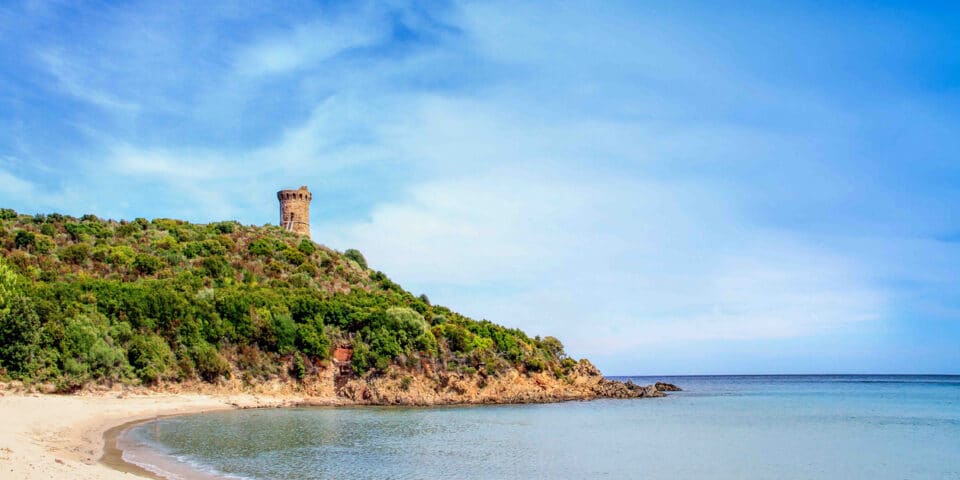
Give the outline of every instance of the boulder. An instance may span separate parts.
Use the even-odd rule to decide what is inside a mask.
[[[669,383],[661,382],[656,382],[654,385],[656,389],[661,392],[683,391],[680,387]]]

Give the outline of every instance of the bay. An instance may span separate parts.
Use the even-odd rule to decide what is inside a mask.
[[[157,458],[141,454],[152,451],[196,470],[223,477],[254,479],[499,479],[516,478],[575,479],[585,478],[848,479],[960,479],[960,376],[835,376],[620,377],[644,384],[659,380],[678,384],[685,390],[660,399],[604,400],[552,404],[415,408],[393,407],[309,408],[229,411],[167,418],[141,424],[126,433],[123,440],[130,454],[141,459]]]

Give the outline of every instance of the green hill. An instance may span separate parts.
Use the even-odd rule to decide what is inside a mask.
[[[507,372],[544,373],[563,379],[574,367],[557,338],[530,338],[519,330],[469,318],[406,291],[381,272],[369,269],[358,251],[338,252],[273,226],[256,227],[230,222],[195,224],[169,219],[114,221],[88,215],[78,218],[62,215],[21,215],[3,208],[0,221],[0,378],[55,385],[64,392],[92,383],[146,384],[200,380],[215,382],[232,377],[250,385],[269,379],[296,381],[329,364],[332,346],[351,344],[353,376],[373,377],[394,366],[409,369],[426,364],[434,370],[472,374],[479,368],[484,376],[496,377]]]

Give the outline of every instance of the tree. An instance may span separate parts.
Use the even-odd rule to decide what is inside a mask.
[[[318,315],[304,323],[297,325],[297,347],[305,353],[318,357],[325,360],[329,355],[331,343],[324,331],[322,317]]]
[[[344,256],[349,259],[357,263],[361,268],[365,270],[368,268],[367,263],[363,255],[359,250],[353,249],[349,249],[344,252]]]
[[[553,359],[563,359],[565,356],[564,348],[560,340],[552,336],[546,336],[540,343],[541,348],[550,355]]]
[[[176,358],[165,340],[158,335],[150,333],[143,335],[135,335],[128,348],[128,358],[130,365],[134,368],[134,372],[144,383],[149,384],[155,383],[161,379],[172,378],[176,377]]]
[[[30,299],[18,294],[5,301],[6,307],[0,310],[0,363],[14,378],[25,378],[32,372],[39,349],[40,339],[40,320]]]

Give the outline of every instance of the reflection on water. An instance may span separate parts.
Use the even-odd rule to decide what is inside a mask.
[[[271,479],[360,478],[378,479],[489,478],[645,478],[798,479],[821,478],[870,479],[960,478],[960,377],[787,376],[783,377],[713,377],[633,378],[639,384],[660,379],[683,386],[687,391],[662,399],[616,400],[540,405],[426,408],[327,408],[229,411],[163,419],[138,426],[126,435],[125,441],[146,446],[203,468],[242,478]]]

